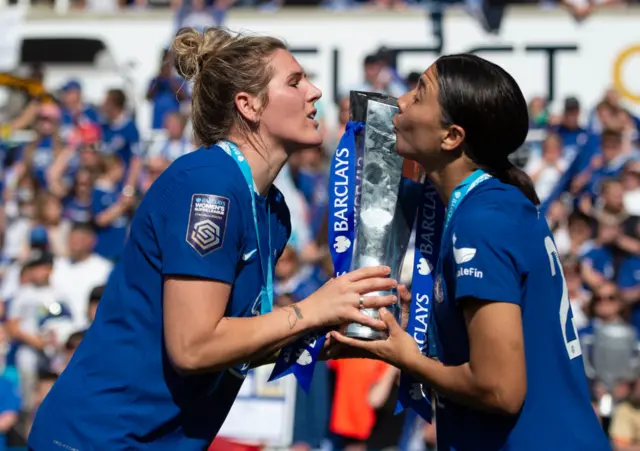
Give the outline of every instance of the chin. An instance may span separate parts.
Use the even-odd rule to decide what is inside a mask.
[[[396,153],[404,158],[411,160],[415,160],[416,155],[415,154],[412,149],[407,146],[403,141],[400,141],[396,143]]]
[[[309,133],[294,142],[291,142],[291,146],[287,146],[294,152],[307,149],[318,147],[323,144],[323,139],[321,134],[317,130],[312,133]]]

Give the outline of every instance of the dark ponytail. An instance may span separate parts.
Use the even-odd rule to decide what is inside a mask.
[[[528,174],[511,163],[509,163],[509,166],[500,170],[493,170],[489,167],[487,171],[503,182],[517,187],[523,194],[526,197],[535,205],[540,205],[540,200],[536,191],[532,180]]]
[[[465,130],[465,137],[462,147],[463,152],[480,167],[503,182],[517,187],[535,205],[541,204],[531,179],[524,171],[516,167],[508,160],[508,156],[519,148],[525,141],[529,128],[528,106],[517,83],[504,69],[477,56],[468,54],[442,56],[435,62],[439,91],[439,101],[444,126],[456,124]]]

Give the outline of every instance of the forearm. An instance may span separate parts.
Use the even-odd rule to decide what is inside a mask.
[[[640,298],[640,286],[639,286],[628,289],[621,290],[621,297],[626,304],[632,305],[636,304]]]
[[[49,190],[56,196],[61,198],[65,196],[69,191],[63,180],[64,175],[68,168],[68,164],[71,157],[70,152],[65,152],[56,159],[46,172],[46,179],[49,186]]]
[[[250,360],[250,368],[254,368],[275,363],[280,353],[284,347],[296,341],[307,333],[305,332],[300,332],[294,335],[289,336],[271,346],[266,347],[255,355]]]
[[[189,369],[198,372],[212,372],[219,371],[248,362],[263,360],[273,356],[277,350],[292,342],[315,327],[311,319],[306,317],[303,306],[296,305],[279,308],[268,314],[249,318],[238,318],[224,317],[210,335],[201,340],[199,345],[189,347],[191,351]]]
[[[141,158],[137,156],[133,156],[130,163],[125,185],[133,187],[135,189],[137,186],[141,171],[142,167],[142,162]]]
[[[456,366],[447,366],[433,359],[421,355],[407,363],[403,370],[414,376],[418,380],[422,381],[445,397],[459,404],[472,408],[492,413],[511,413],[518,410],[518,406],[510,406],[501,394],[497,384],[480,383],[468,363]]]
[[[5,412],[0,415],[0,432],[7,433],[17,422],[18,417],[17,412]]]
[[[381,379],[370,388],[368,396],[368,404],[374,409],[378,409],[382,407],[389,397],[397,375],[395,368],[390,367]]]
[[[614,438],[614,450],[617,451],[640,451],[640,444],[623,444],[617,443]]]
[[[630,236],[624,235],[619,237],[617,241],[618,246],[623,250],[633,254],[640,255],[640,240],[634,238]]]
[[[108,226],[126,212],[128,208],[127,206],[120,202],[116,202],[116,203],[97,215],[95,218],[95,222],[98,227],[106,227]]]
[[[44,341],[39,337],[33,334],[27,333],[20,329],[15,330],[10,334],[12,338],[19,342],[31,347],[37,350],[42,350],[44,347]]]
[[[597,289],[597,287],[601,286],[605,281],[604,276],[597,271],[592,268],[588,266],[582,267],[582,278],[587,285],[593,290]]]
[[[592,175],[591,171],[581,173],[576,177],[571,185],[571,192],[575,195],[582,191],[584,187],[590,179]]]

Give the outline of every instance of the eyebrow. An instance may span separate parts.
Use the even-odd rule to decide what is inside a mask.
[[[424,92],[426,89],[426,84],[423,77],[420,77],[418,81],[417,89],[420,91]]]
[[[287,80],[288,82],[298,79],[306,78],[306,73],[302,71],[298,71],[291,73],[287,78]]]

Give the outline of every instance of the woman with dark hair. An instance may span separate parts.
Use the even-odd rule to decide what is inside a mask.
[[[380,313],[389,330],[389,339],[376,341],[357,341],[332,331],[331,339],[364,350],[412,375],[437,392],[437,438],[439,451],[492,450],[600,450],[611,449],[590,404],[581,351],[570,308],[566,284],[553,238],[544,218],[537,213],[538,198],[529,177],[510,163],[508,157],[526,140],[529,123],[526,102],[515,80],[499,67],[472,54],[441,57],[422,76],[416,89],[399,99],[400,113],[394,118],[398,154],[421,163],[448,208],[434,286],[433,320],[438,360],[422,356],[413,338],[407,334],[385,308]]]
[[[175,37],[172,48],[179,73],[193,82],[192,117],[194,136],[200,148],[179,158],[154,181],[132,218],[127,241],[100,300],[95,318],[69,363],[39,408],[28,442],[31,451],[67,450],[122,451],[201,451],[207,449],[221,428],[251,368],[274,361],[281,348],[314,331],[353,322],[384,330],[385,323],[362,314],[361,309],[397,303],[394,295],[373,295],[396,287],[388,267],[360,268],[332,280],[297,303],[280,307],[273,305],[274,268],[291,236],[290,214],[283,195],[273,184],[291,154],[322,144],[314,104],[322,96],[282,41],[271,37],[238,35],[215,27],[202,33],[185,28]],[[130,206],[129,200],[119,200],[96,215],[95,224],[107,228]],[[113,200],[116,161],[111,161],[105,175],[102,206]]]

